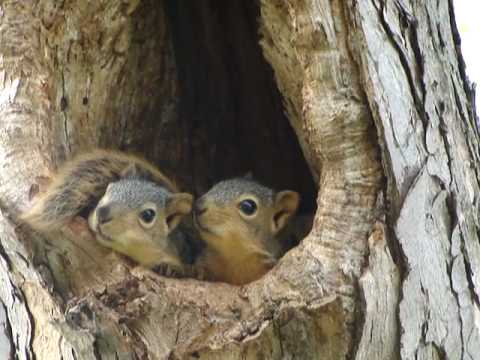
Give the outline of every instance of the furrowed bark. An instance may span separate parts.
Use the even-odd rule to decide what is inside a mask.
[[[401,298],[398,311],[400,330],[400,354],[402,359],[423,358],[474,359],[479,350],[479,329],[475,322],[478,312],[478,280],[472,275],[478,272],[479,260],[478,217],[478,161],[479,157],[478,132],[471,106],[471,90],[465,75],[463,61],[459,53],[459,39],[455,24],[452,2],[428,2],[411,5],[388,2],[371,1],[352,4],[354,21],[361,31],[355,40],[357,56],[361,57],[363,81],[378,131],[385,171],[388,181],[387,191],[390,208],[388,219],[402,269]]]

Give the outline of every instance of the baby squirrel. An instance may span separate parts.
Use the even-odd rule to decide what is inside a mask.
[[[148,162],[135,156],[109,150],[97,150],[80,156],[67,163],[57,174],[44,193],[40,195],[30,210],[20,217],[33,228],[37,230],[47,232],[61,227],[78,215],[88,214],[88,224],[100,244],[124,254],[146,267],[153,267],[160,264],[179,266],[184,263],[193,263],[193,249],[184,233],[177,228],[183,216],[191,212],[193,197],[187,193],[179,193],[174,183]]]
[[[287,190],[276,192],[248,178],[235,178],[218,183],[195,203],[193,213],[195,227],[206,245],[197,262],[199,266],[204,267],[209,277],[216,280],[239,285],[253,281],[259,278],[274,266],[283,249],[279,236],[281,231],[295,214],[299,205],[300,197],[297,192]]]

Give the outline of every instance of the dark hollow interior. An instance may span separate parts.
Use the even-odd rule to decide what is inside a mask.
[[[294,132],[284,112],[281,95],[277,89],[272,70],[264,58],[259,43],[258,25],[259,5],[253,1],[236,0],[232,1],[210,0],[203,1],[167,0],[165,7],[172,40],[179,85],[179,121],[187,150],[183,157],[187,160],[178,165],[186,169],[180,173],[187,175],[179,181],[188,189],[199,195],[220,180],[251,173],[256,180],[278,190],[290,189],[300,192],[302,196],[301,212],[314,212],[316,205],[316,187]]]

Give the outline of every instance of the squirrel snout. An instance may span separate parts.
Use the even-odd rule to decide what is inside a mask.
[[[202,202],[200,198],[199,200],[195,202],[193,209],[195,215],[200,215],[206,212],[207,210],[207,206],[204,205],[203,200]]]
[[[113,219],[112,218],[109,207],[107,206],[102,206],[96,210],[98,222],[99,224],[103,224],[108,222]]]

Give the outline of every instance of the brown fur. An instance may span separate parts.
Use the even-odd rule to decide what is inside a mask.
[[[141,158],[112,150],[102,150],[98,149],[88,153],[78,156],[65,164],[55,176],[45,192],[37,196],[33,205],[28,211],[21,215],[21,219],[35,229],[42,231],[49,231],[59,228],[81,212],[91,210],[102,196],[108,184],[119,179],[126,168],[133,165],[142,170],[142,177],[148,179],[173,192],[177,191],[176,185],[151,164]]]
[[[181,230],[176,229],[182,217],[191,211],[193,198],[190,194],[165,192],[164,198],[167,204],[166,206],[147,201],[141,205],[133,208],[128,204],[128,197],[124,198],[125,202],[116,200],[111,201],[111,191],[124,191],[124,189],[113,190],[109,185],[105,194],[99,202],[97,208],[90,213],[89,220],[90,229],[95,233],[96,238],[99,243],[131,258],[143,266],[151,268],[160,264],[165,264],[180,268],[186,260],[184,252],[189,244]],[[146,209],[154,209],[156,214],[154,223],[145,225],[139,218],[139,213]],[[98,209],[108,209],[109,220],[103,222],[99,220]],[[142,187],[137,187],[138,191],[142,191]],[[129,191],[136,190],[130,187]]]
[[[249,181],[232,179],[222,183],[221,190],[214,188],[197,201],[194,215],[195,225],[206,246],[202,255],[198,261],[198,265],[205,268],[207,272],[212,279],[238,285],[244,284],[258,279],[274,266],[282,251],[282,245],[278,235],[297,210],[299,199],[298,194],[292,191],[286,191],[275,193],[270,190],[262,192],[265,188],[260,186],[256,187]],[[254,200],[258,207],[256,213],[251,216],[243,216],[239,209],[239,203],[246,199]],[[243,186],[253,191],[242,191]]]

